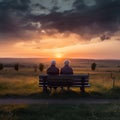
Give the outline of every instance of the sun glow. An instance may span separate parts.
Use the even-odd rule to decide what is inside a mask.
[[[58,53],[54,56],[57,58],[62,58],[64,56],[60,53]]]

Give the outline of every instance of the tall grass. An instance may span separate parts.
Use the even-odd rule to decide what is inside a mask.
[[[60,97],[67,98],[78,98],[83,97],[83,95],[81,95],[80,90],[79,88],[71,88],[71,91],[67,91],[65,90],[62,94],[59,88],[56,93],[53,90],[52,94],[46,95],[42,93],[42,88],[39,88],[38,85],[38,76],[41,74],[45,74],[45,69],[42,73],[38,71],[34,73],[34,69],[30,68],[23,68],[25,69],[20,69],[18,72],[13,69],[9,69],[1,71],[0,72],[0,97],[32,97],[36,98],[51,97],[49,98],[55,97],[62,98]],[[90,82],[91,86],[90,88],[86,88],[86,94],[84,95],[85,97],[89,97],[110,98],[120,98],[119,94],[120,92],[120,74],[117,70],[118,68],[108,69],[110,68],[97,68],[95,72],[91,71],[89,67],[87,65],[86,68],[74,68],[74,72],[75,74],[88,73],[90,74]],[[109,70],[114,71],[113,74],[114,77],[115,75],[115,86],[113,89],[113,81],[111,77],[111,72],[107,71]]]

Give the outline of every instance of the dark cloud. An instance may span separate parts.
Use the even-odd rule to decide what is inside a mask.
[[[34,4],[34,1],[31,6],[31,1],[29,0],[4,0],[0,2],[0,33],[6,34],[6,33],[15,35],[13,34],[15,33],[18,35],[22,35],[23,31],[30,30],[34,31],[35,30],[39,31],[43,29],[46,30],[50,30],[55,29],[59,31],[60,32],[65,32],[67,31],[76,33],[80,35],[89,39],[96,36],[104,36],[105,32],[110,33],[110,35],[114,34],[114,32],[119,31],[120,17],[120,1],[118,0],[92,0],[91,3],[87,0],[74,0],[73,4],[71,9],[67,10],[60,11],[60,5],[58,8],[57,2],[53,1],[51,2],[54,2],[54,7],[53,5],[49,12],[48,11],[49,9],[40,2]],[[37,8],[40,8],[36,10],[38,14],[33,14],[35,13],[30,11]],[[47,14],[45,13],[46,11],[47,9]],[[63,4],[64,6],[64,1]]]
[[[72,10],[63,12],[64,13],[58,12],[60,13],[53,11],[49,14],[47,15],[35,16],[33,17],[32,15],[33,20],[39,21],[40,20],[43,25],[43,28],[46,29],[54,29],[52,28],[59,30],[60,32],[71,31],[69,32],[74,32],[83,36],[84,37],[86,37],[86,34],[89,34],[88,40],[89,39],[94,36],[102,35],[106,32],[108,32],[111,34],[119,30],[120,16],[120,12],[119,14],[120,8],[120,4],[119,0],[105,0],[107,1],[101,0],[95,0],[93,5],[89,7],[85,4],[84,0],[76,0],[73,5],[74,10],[73,8]]]
[[[102,41],[110,39],[110,37],[105,35],[102,35],[100,38]]]
[[[2,33],[6,33],[19,32],[21,29],[22,23],[23,25],[25,21],[24,20],[26,16],[28,11],[29,11],[29,5],[30,1],[28,0],[5,0],[4,2],[4,0],[0,2],[0,32]]]

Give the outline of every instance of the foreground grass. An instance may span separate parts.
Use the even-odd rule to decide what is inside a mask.
[[[0,105],[0,119],[3,120],[41,120],[39,119],[46,120],[82,120],[116,120],[120,120],[120,104],[114,104],[92,105],[49,105],[45,104],[47,105]]]

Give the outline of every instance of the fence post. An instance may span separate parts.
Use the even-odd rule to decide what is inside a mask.
[[[115,77],[115,75],[114,77],[112,72],[111,71],[111,76],[113,84],[112,87],[113,89],[115,86],[115,79],[116,81]]]
[[[112,77],[113,81],[113,89],[115,86],[115,77]]]

